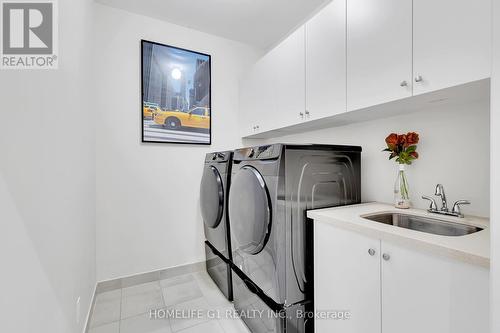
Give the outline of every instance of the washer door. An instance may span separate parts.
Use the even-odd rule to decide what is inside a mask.
[[[224,206],[224,193],[223,182],[220,174],[214,166],[209,166],[204,169],[201,183],[200,192],[200,200],[201,212],[204,223],[210,228],[216,228],[220,223],[222,218]]]
[[[256,254],[260,252],[264,247],[269,237],[271,226],[271,203],[268,191],[263,177],[256,169],[250,166],[244,166],[237,172],[232,181],[229,198],[229,215],[232,231],[237,244],[234,244],[235,250],[241,250],[247,253]]]

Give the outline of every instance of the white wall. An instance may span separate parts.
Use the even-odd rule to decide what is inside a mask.
[[[91,84],[89,55],[91,34],[92,4],[90,0],[61,0],[59,4],[59,70],[0,71],[0,247],[0,332],[51,332],[58,333],[81,332],[95,283],[95,178],[94,111],[89,88]],[[81,310],[80,323],[76,324],[76,298],[81,295]]]
[[[207,152],[233,148],[242,144],[237,132],[238,76],[257,56],[256,51],[242,44],[128,12],[97,4],[95,48],[96,52],[96,71],[101,74],[95,81],[98,96],[97,137],[97,237],[98,279],[102,280],[204,260],[203,231],[199,208],[198,195],[204,157]],[[177,145],[169,144],[144,144],[140,142],[141,130],[140,39],[145,39],[211,54],[212,58],[212,146]]]
[[[469,104],[427,109],[405,115],[297,134],[267,140],[266,142],[349,144],[362,146],[362,201],[393,202],[393,189],[398,167],[394,161],[389,161],[387,153],[381,151],[385,146],[385,137],[392,132],[405,133],[409,131],[419,132],[421,139],[417,149],[421,157],[412,165],[407,167],[412,201],[415,207],[428,208],[428,203],[419,198],[424,194],[433,195],[436,183],[444,184],[449,204],[458,199],[471,199],[472,206],[464,206],[464,213],[489,217],[489,123],[489,102],[483,101]],[[251,139],[246,144],[256,144]]]
[[[500,332],[500,220],[500,195],[499,191],[500,185],[500,176],[499,172],[500,166],[500,3],[497,1],[493,1],[493,65],[491,95],[491,204],[491,232],[490,236],[491,242],[491,264],[490,269],[491,293],[491,333]]]

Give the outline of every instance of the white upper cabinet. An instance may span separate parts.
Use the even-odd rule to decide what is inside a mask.
[[[273,91],[273,75],[272,71],[274,65],[268,57],[264,57],[258,61],[240,82],[240,107],[239,111],[240,117],[240,126],[243,136],[251,135],[272,129],[267,119],[269,114],[274,114],[276,110]]]
[[[294,32],[267,55],[270,66],[270,75],[269,79],[271,83],[270,88],[275,104],[275,112],[266,114],[266,121],[274,128],[278,128],[292,125],[301,121],[305,111],[305,27],[303,26]]]
[[[306,24],[306,119],[318,119],[347,111],[346,110],[346,0],[334,0],[309,21]]]
[[[412,96],[412,0],[347,0],[347,111],[354,110]]]
[[[386,103],[412,103],[406,98],[455,86],[466,91],[456,94],[448,90],[441,93],[444,100],[471,92],[471,98],[475,98],[473,85],[465,86],[460,85],[488,78],[491,73],[491,0],[334,0],[268,53],[256,64],[242,83],[240,107],[243,136],[249,136],[277,130],[306,122],[339,115],[347,111],[364,110],[351,119],[363,120],[362,112],[371,112],[372,107]],[[313,128],[321,122],[312,122],[301,128]]]
[[[414,80],[417,79],[413,86],[415,95],[490,77],[491,71],[491,0],[414,0],[414,29],[413,33],[414,51]]]
[[[258,98],[258,94],[256,85],[256,81],[255,75],[254,68],[245,75],[240,82],[239,87],[239,116],[240,128],[243,136],[248,135],[254,134],[256,118],[255,110],[257,106],[255,102]]]
[[[302,26],[258,61],[240,82],[240,117],[242,136],[248,136],[292,125],[304,121],[305,117],[305,27]]]

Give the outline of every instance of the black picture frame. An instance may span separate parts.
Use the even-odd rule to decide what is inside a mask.
[[[211,76],[211,70],[212,66],[211,59],[211,55],[209,54],[160,43],[142,39],[140,45],[141,51],[141,98],[140,105],[141,113],[140,111],[141,119],[141,143],[156,143],[179,144],[187,144],[208,146],[212,144],[212,91],[211,87],[212,83]],[[161,140],[149,137],[144,134],[147,127],[146,120],[144,113],[145,103],[145,84],[144,62],[145,58],[144,49],[144,44],[149,44],[153,46],[158,46],[177,51],[178,52],[185,52],[192,55],[198,55],[202,57],[207,57],[208,71],[208,104],[205,106],[197,106],[201,108],[207,107],[209,111],[208,128],[207,135],[208,133],[208,141],[184,140],[174,139],[170,139]],[[195,131],[194,137],[202,135],[204,131]],[[158,127],[154,130],[159,131],[162,129]],[[183,134],[187,134],[187,132],[182,132]],[[172,133],[172,135],[178,135],[173,133]]]

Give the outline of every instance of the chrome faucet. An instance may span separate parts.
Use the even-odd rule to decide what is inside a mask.
[[[437,184],[435,190],[435,195],[441,197],[442,203],[441,211],[446,212],[448,211],[446,195],[444,190],[444,186],[441,184]]]
[[[470,204],[472,203],[468,200],[459,200],[454,203],[451,213],[449,210],[447,205],[447,201],[443,184],[437,184],[435,191],[435,195],[440,197],[442,201],[442,206],[440,210],[437,207],[436,201],[432,198],[428,196],[422,196],[422,199],[429,200],[430,202],[430,206],[427,212],[433,213],[463,218],[464,216],[461,211],[461,205]]]

